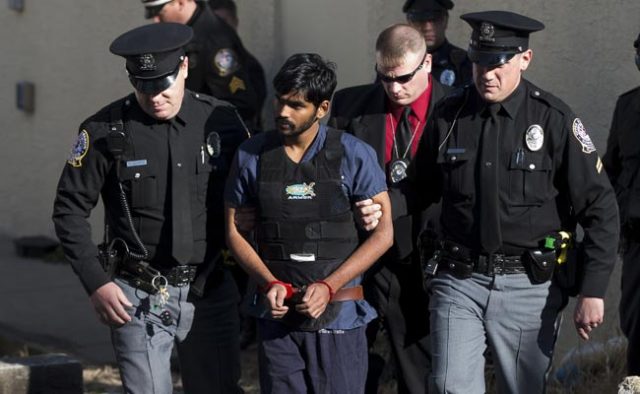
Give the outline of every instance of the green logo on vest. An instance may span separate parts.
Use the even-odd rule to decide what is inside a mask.
[[[314,191],[315,182],[308,183],[296,184],[287,186],[285,190],[289,200],[306,200],[313,199],[316,195]]]

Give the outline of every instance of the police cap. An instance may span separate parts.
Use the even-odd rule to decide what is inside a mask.
[[[544,25],[538,21],[515,13],[504,11],[488,11],[484,12],[470,13],[461,16],[473,29],[467,55],[471,61],[486,66],[491,66],[505,64],[516,54],[527,50],[530,33],[544,29]]]
[[[419,21],[436,19],[454,7],[452,0],[407,0],[401,10],[406,14],[408,21]]]
[[[184,58],[184,47],[191,39],[193,35],[192,29],[186,25],[175,23],[155,23],[136,28],[125,33],[114,40],[109,48],[111,52],[126,59],[126,68],[129,74],[129,78],[135,89],[143,93],[150,94],[161,92],[173,84],[179,71],[179,66]]]
[[[174,0],[141,0],[145,8],[145,18],[149,19],[159,14],[165,4],[170,2]]]

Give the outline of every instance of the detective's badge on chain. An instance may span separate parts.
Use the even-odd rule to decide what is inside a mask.
[[[544,141],[544,134],[543,129],[539,124],[534,124],[529,126],[525,134],[525,143],[528,149],[535,152],[541,149],[543,145]]]
[[[406,178],[408,165],[406,161],[402,159],[399,159],[391,163],[389,170],[389,175],[392,183],[397,183]]]
[[[589,154],[596,151],[595,145],[593,143],[584,126],[579,118],[575,118],[573,122],[572,129],[574,135],[582,147],[582,151],[587,154]]]
[[[76,168],[82,167],[82,160],[86,155],[89,149],[89,135],[87,131],[83,129],[78,135],[77,139],[73,147],[70,155],[67,161],[67,163]]]

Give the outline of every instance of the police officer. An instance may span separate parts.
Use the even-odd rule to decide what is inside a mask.
[[[452,9],[454,5],[451,0],[407,0],[403,6],[402,10],[406,15],[407,22],[424,34],[432,59],[432,74],[442,85],[459,87],[471,82],[471,65],[464,50],[449,43],[446,37],[446,31],[448,23],[448,11]]]
[[[211,11],[206,2],[199,0],[141,0],[145,8],[145,16],[157,22],[172,22],[186,24],[194,29],[194,38],[187,48],[187,54],[190,60],[189,78],[187,80],[187,88],[193,91],[207,94],[234,104],[247,124],[253,128],[259,127],[258,121],[266,94],[265,77],[259,74],[259,70],[252,62],[252,57],[244,47],[235,30]]]
[[[605,290],[615,261],[618,238],[618,216],[614,194],[594,145],[581,120],[560,100],[521,77],[534,57],[529,45],[529,34],[545,28],[539,21],[511,12],[491,11],[461,15],[473,28],[468,54],[473,64],[473,84],[442,100],[435,110],[414,160],[411,178],[419,196],[417,203],[422,206],[442,199],[441,238],[438,250],[426,266],[429,279],[431,323],[432,373],[429,383],[434,393],[485,393],[483,354],[487,346],[492,351],[499,393],[543,393],[554,346],[559,314],[567,300],[561,290],[552,280],[561,230],[574,231],[576,221],[585,231],[583,272],[574,317],[575,328],[582,339],[588,339],[591,331],[603,322]]]
[[[603,159],[604,166],[616,191],[620,212],[622,229],[623,247],[622,291],[620,303],[620,317],[621,327],[628,340],[627,363],[627,375],[640,375],[640,311],[640,295],[637,286],[640,281],[640,270],[637,265],[640,258],[640,136],[637,131],[640,126],[640,88],[636,87],[620,96],[616,104],[609,136],[606,153]],[[635,59],[636,65],[640,70],[640,34],[634,43],[636,55]]]
[[[382,31],[376,40],[376,69],[379,75],[377,83],[347,88],[339,91],[334,96],[329,124],[336,128],[345,130],[371,145],[377,153],[379,166],[386,171],[388,188],[401,188],[404,171],[414,155],[426,123],[436,104],[450,90],[431,75],[432,59],[422,34],[412,27],[404,24],[396,24]],[[378,328],[384,326],[388,335],[398,371],[398,392],[403,393],[425,393],[425,383],[430,370],[428,304],[428,298],[423,289],[418,256],[414,248],[418,234],[428,223],[433,231],[439,219],[439,210],[434,206],[427,212],[394,218],[394,245],[377,264],[368,271],[364,282],[365,296],[374,306],[380,317],[380,321],[369,325],[367,333],[371,347],[378,333]],[[370,361],[367,392],[377,392],[377,383],[381,375],[374,363]]]
[[[184,89],[190,66],[183,47],[192,39],[192,29],[180,24],[169,23],[142,26],[125,33],[112,42],[110,52],[126,58],[126,68],[135,92],[106,106],[81,124],[77,141],[60,178],[53,213],[55,228],[66,255],[85,288],[101,321],[111,327],[112,341],[125,390],[129,393],[172,393],[172,385],[169,361],[174,341],[183,341],[188,334],[193,320],[206,320],[211,340],[200,344],[212,362],[201,366],[182,359],[180,345],[178,351],[183,369],[183,381],[186,392],[239,392],[239,364],[237,290],[229,275],[215,266],[216,256],[220,254],[221,212],[214,209],[219,204],[224,177],[235,148],[247,135],[234,108],[227,103]],[[88,217],[101,196],[105,206],[105,242],[99,251],[92,239]],[[206,284],[210,292],[208,302],[194,311],[194,305],[188,293],[192,282],[201,280],[202,275],[210,279]],[[198,375],[194,368],[206,369],[212,379],[204,381],[211,385],[202,389],[193,378]]]
[[[225,193],[228,244],[238,261],[263,290],[256,294],[249,311],[258,318],[258,329],[261,390],[265,393],[361,393],[364,389],[367,367],[366,324],[375,317],[375,310],[362,298],[361,274],[390,247],[393,239],[390,209],[383,172],[371,147],[349,134],[322,125],[318,122],[328,113],[331,96],[336,85],[336,76],[331,65],[315,54],[296,54],[288,59],[274,78],[277,130],[260,134],[242,144],[238,151],[229,176]],[[367,197],[380,204],[385,215],[368,239],[360,245],[352,212],[352,203]],[[249,204],[258,208],[256,251],[239,232],[234,219],[236,208]]]

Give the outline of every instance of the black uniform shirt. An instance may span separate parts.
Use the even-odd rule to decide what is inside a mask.
[[[261,68],[254,66],[256,62],[246,50],[236,32],[225,22],[213,14],[209,7],[198,4],[197,10],[187,24],[193,28],[194,38],[186,49],[190,64],[189,75],[186,82],[186,87],[191,90],[204,93],[229,102],[235,105],[243,119],[251,122],[260,111],[264,98],[266,87],[253,85],[264,83],[264,75],[257,75],[262,72]]]
[[[509,255],[520,255],[526,249],[539,247],[545,236],[562,229],[572,230],[576,221],[585,229],[585,276],[582,288],[582,295],[603,297],[615,259],[618,239],[618,217],[614,194],[595,149],[581,122],[563,102],[523,79],[514,93],[501,103],[497,116],[497,126],[500,131],[498,157],[498,202],[502,242],[499,252]],[[481,204],[478,200],[483,188],[484,171],[490,170],[495,164],[481,161],[479,152],[483,124],[488,117],[486,105],[472,85],[441,101],[429,122],[411,170],[413,184],[418,188],[421,203],[438,201],[442,197],[442,229],[445,238],[459,243],[480,253],[484,252],[479,242],[483,224],[479,222]]]
[[[434,51],[429,51],[432,56],[432,69],[431,74],[437,81],[446,86],[453,86],[458,87],[463,86],[471,82],[472,74],[472,68],[465,51],[460,48],[453,45],[446,40]]]
[[[210,190],[210,185],[217,184],[221,190],[235,148],[246,136],[232,107],[207,96],[186,91],[179,113],[171,121],[158,121],[147,115],[139,106],[133,94],[109,105],[82,123],[76,148],[64,169],[58,186],[53,215],[56,231],[67,256],[87,291],[91,293],[109,280],[97,261],[97,249],[91,238],[91,230],[87,218],[101,195],[105,206],[105,215],[109,230],[109,238],[121,237],[136,253],[142,253],[135,241],[123,211],[116,173],[116,165],[108,145],[109,126],[113,123],[111,109],[118,106],[122,108],[122,118],[128,142],[120,169],[120,176],[136,230],[149,252],[149,260],[155,267],[170,267],[176,264],[171,252],[172,229],[171,168],[177,166],[182,176],[187,177],[190,199],[190,211],[194,240],[191,264],[198,264],[204,260],[211,229],[207,230],[207,205],[222,206],[221,191]],[[217,146],[211,156],[207,138],[214,130],[219,136]],[[170,133],[176,135],[176,145],[182,148],[177,154],[170,155]],[[217,228],[224,224],[220,219]]]

